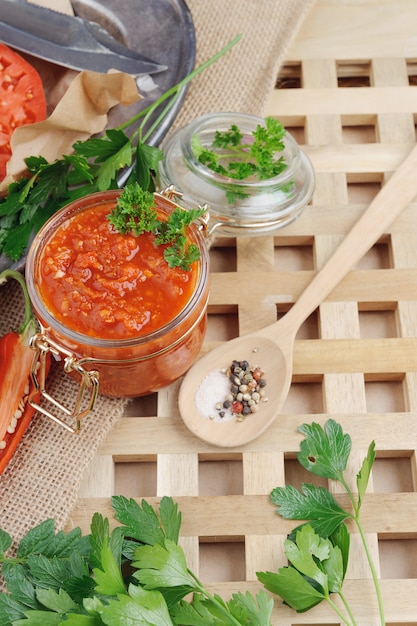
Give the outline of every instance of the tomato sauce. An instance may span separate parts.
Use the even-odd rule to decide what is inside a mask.
[[[195,287],[197,271],[185,271],[178,268],[170,268],[163,257],[164,247],[155,245],[155,235],[147,232],[139,236],[123,235],[114,229],[106,217],[115,203],[104,203],[89,211],[84,211],[74,215],[57,229],[43,250],[40,264],[42,297],[51,314],[68,328],[91,337],[119,340],[134,338],[160,329],[179,314],[189,301]]]
[[[32,304],[46,342],[53,341],[58,352],[54,357],[76,380],[81,369],[99,373],[99,393],[113,397],[135,397],[149,394],[173,382],[185,373],[199,355],[206,331],[210,279],[209,254],[203,231],[193,224],[189,227],[189,240],[198,246],[201,255],[188,272],[178,269],[170,269],[163,258],[164,246],[154,246],[154,235],[129,236],[116,232],[106,217],[115,206],[121,191],[113,190],[91,194],[71,203],[53,215],[38,232],[28,252],[25,275]],[[161,221],[175,208],[175,203],[155,193],[155,205]]]

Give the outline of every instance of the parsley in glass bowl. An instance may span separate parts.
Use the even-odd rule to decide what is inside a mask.
[[[216,232],[227,235],[260,235],[269,234],[287,225],[299,217],[312,197],[315,186],[314,170],[308,157],[303,153],[295,140],[275,118],[260,118],[246,113],[208,113],[172,134],[163,145],[164,157],[159,165],[159,183],[161,187],[172,185],[182,194],[181,203],[186,207],[209,205],[211,220],[209,226],[210,233]]]

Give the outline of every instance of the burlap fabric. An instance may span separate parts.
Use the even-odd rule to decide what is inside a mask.
[[[177,127],[202,114],[212,111],[238,111],[261,115],[288,47],[314,0],[197,0],[187,0],[193,16],[197,38],[197,64],[203,62],[238,34],[243,34],[240,43],[218,62],[195,80],[190,87],[183,107],[175,123]],[[126,401],[100,397],[93,414],[86,419],[80,435],[70,434],[50,420],[40,415],[35,416],[15,455],[0,480],[0,527],[8,532],[18,541],[31,527],[47,518],[55,518],[57,528],[62,529],[76,500],[83,472],[103,440],[124,412]],[[4,334],[21,323],[23,304],[19,286],[12,283],[0,288],[0,332]],[[48,380],[48,390],[67,406],[72,406],[77,386],[54,365]]]

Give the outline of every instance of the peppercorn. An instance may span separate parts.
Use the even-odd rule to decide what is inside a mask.
[[[239,414],[242,412],[243,408],[243,406],[241,402],[237,401],[233,403],[232,408],[233,413]]]
[[[258,381],[261,379],[264,373],[263,372],[260,368],[255,368],[252,375],[253,375],[253,378]]]
[[[258,366],[252,368],[246,360],[239,361],[234,359],[229,368],[223,368],[222,373],[226,375],[230,382],[230,391],[224,399],[216,404],[219,417],[224,417],[227,411],[229,411],[236,416],[236,421],[243,421],[248,414],[255,413],[259,408],[259,403],[267,401],[265,390],[266,382],[263,370]]]

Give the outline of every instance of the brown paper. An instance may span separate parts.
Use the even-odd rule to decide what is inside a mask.
[[[70,0],[30,0],[31,3],[34,4],[57,11],[71,15],[75,13],[74,12]]]
[[[119,72],[111,72],[104,74],[88,71],[83,71],[75,76],[64,95],[51,114],[45,121],[20,127],[15,130],[11,140],[12,156],[7,165],[7,175],[0,185],[0,192],[6,192],[9,184],[21,176],[26,170],[24,159],[30,156],[42,156],[50,162],[65,154],[71,153],[73,143],[100,132],[106,127],[108,110],[119,104],[129,105],[141,99],[133,76]]]

